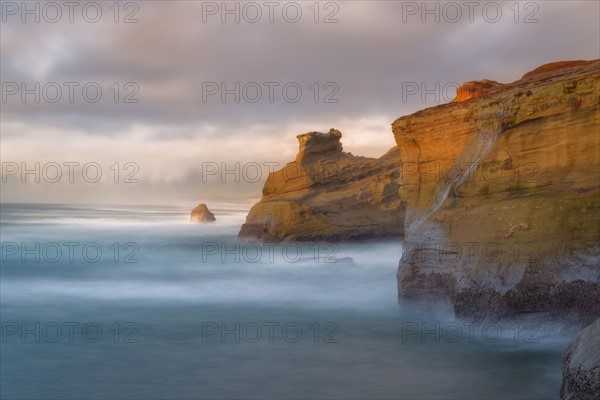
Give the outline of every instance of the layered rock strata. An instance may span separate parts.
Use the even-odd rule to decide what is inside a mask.
[[[600,128],[599,107],[600,61],[555,63],[540,67],[511,84],[494,84],[486,90],[474,90],[471,82],[452,103],[431,108],[400,118],[392,124],[402,163],[400,196],[406,208],[405,229],[405,249],[397,275],[399,296],[405,298],[439,298],[449,300],[458,315],[476,318],[499,317],[517,313],[546,312],[589,322],[600,315],[600,200],[599,181]]]
[[[239,233],[240,239],[257,239],[265,241],[342,241],[401,236],[403,230],[404,214],[399,195],[399,151],[394,147],[379,159],[360,157],[344,152],[340,139],[342,135],[339,130],[331,129],[328,133],[311,132],[297,136],[299,148],[295,161],[269,175],[262,192],[262,199],[252,207]]]

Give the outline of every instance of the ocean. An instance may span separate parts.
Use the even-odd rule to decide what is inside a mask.
[[[568,338],[533,322],[476,324],[455,319],[445,309],[437,312],[398,302],[395,275],[403,247],[399,240],[343,244],[277,244],[237,243],[237,234],[248,210],[216,205],[210,207],[218,220],[211,224],[189,224],[189,208],[158,206],[114,206],[11,204],[1,205],[0,319],[2,324],[0,397],[4,399],[500,399],[558,399],[561,376],[561,352]]]

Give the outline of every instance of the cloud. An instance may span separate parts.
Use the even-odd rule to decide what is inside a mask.
[[[107,160],[125,154],[148,164],[149,182],[163,182],[182,194],[192,178],[196,160],[209,156],[215,160],[292,158],[296,150],[295,134],[338,127],[345,133],[344,147],[355,154],[380,155],[394,145],[389,126],[396,117],[437,104],[431,95],[424,104],[418,95],[403,102],[403,82],[425,83],[427,87],[484,78],[506,82],[518,79],[523,73],[544,63],[564,59],[599,59],[598,2],[536,2],[538,23],[522,23],[531,10],[519,1],[518,24],[510,4],[502,3],[502,18],[496,23],[487,22],[482,13],[486,1],[476,9],[473,23],[464,15],[458,22],[436,21],[430,14],[422,24],[420,14],[403,16],[407,2],[320,2],[317,24],[312,3],[299,3],[303,13],[300,22],[288,23],[279,10],[292,2],[282,2],[270,24],[265,7],[259,23],[233,22],[234,15],[227,15],[229,23],[222,23],[219,15],[209,15],[203,23],[203,6],[211,2],[137,2],[136,24],[115,23],[108,3],[102,3],[104,17],[97,23],[89,23],[76,12],[73,24],[65,16],[58,23],[20,23],[19,15],[6,17],[1,36],[2,82],[26,82],[29,87],[56,82],[64,89],[60,102],[33,101],[30,94],[23,104],[18,93],[2,103],[2,156],[31,162],[42,158],[65,159],[72,157]],[[231,93],[222,102],[220,93],[204,98],[203,90],[209,82],[247,89],[237,103]],[[87,102],[80,89],[92,82],[102,89],[102,98],[96,103]],[[303,89],[300,101],[292,102],[282,90],[285,84]],[[73,103],[67,101],[65,82],[78,82]],[[333,11],[339,22],[326,24],[321,21]],[[257,103],[244,100],[255,95],[258,86],[263,92]],[[276,82],[273,102],[269,101],[269,82]],[[133,10],[120,9],[119,20]],[[138,103],[122,102],[128,94]],[[260,187],[248,195],[260,196]]]

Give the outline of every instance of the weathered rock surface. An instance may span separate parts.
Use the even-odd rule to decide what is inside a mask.
[[[597,400],[600,396],[600,319],[597,320],[578,334],[569,344],[565,350],[563,356],[563,380],[560,393],[562,400]]]
[[[487,92],[400,118],[392,124],[402,163],[400,196],[406,207],[405,232],[405,251],[398,269],[399,295],[405,298],[442,298],[451,301],[458,316],[477,318],[543,311],[590,322],[600,315],[600,253],[599,108],[600,61],[584,62],[555,62],[536,69],[512,84],[496,85]]]
[[[297,136],[299,143],[299,151],[294,162],[288,164],[283,168],[270,174],[264,187],[261,201],[252,207],[238,235],[243,239],[257,239],[265,241],[339,241],[397,236],[402,234],[404,213],[399,199],[399,151],[394,147],[379,159],[360,157],[344,152],[340,140],[342,133],[332,128],[328,133],[312,132]]]
[[[522,79],[533,78],[537,75],[552,73],[560,70],[562,74],[569,73],[569,69],[592,64],[596,62],[595,60],[571,60],[569,61],[561,61],[545,64],[523,75]]]
[[[480,97],[487,93],[496,91],[502,88],[504,85],[494,81],[486,80],[480,81],[473,81],[465,83],[458,88],[456,92],[456,97],[452,102],[458,102]]]
[[[209,222],[213,222],[216,220],[214,214],[210,212],[206,204],[200,204],[194,208],[191,213],[190,222],[203,223]]]

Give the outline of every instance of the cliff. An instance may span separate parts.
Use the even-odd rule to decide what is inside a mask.
[[[522,312],[546,312],[589,322],[600,315],[600,278],[599,105],[600,61],[579,61],[548,64],[528,73],[521,79],[508,85],[489,81],[469,82],[452,103],[431,108],[397,119],[392,126],[402,162],[400,195],[406,208],[405,229],[405,248],[397,275],[399,295],[404,298],[439,298],[451,301],[457,315],[474,318],[499,317]]]
[[[398,236],[402,234],[404,215],[399,196],[399,151],[394,147],[379,159],[360,157],[344,152],[340,139],[342,135],[340,131],[333,129],[329,133],[311,132],[297,136],[299,143],[299,151],[294,162],[289,163],[283,168],[270,174],[263,189],[261,201],[252,207],[238,235],[240,239],[257,239],[265,241],[339,241]]]

